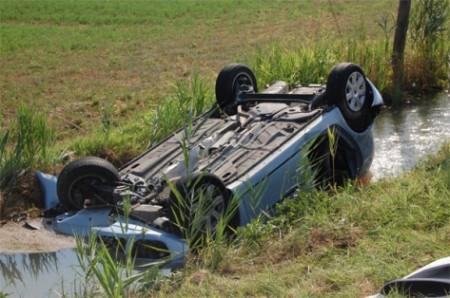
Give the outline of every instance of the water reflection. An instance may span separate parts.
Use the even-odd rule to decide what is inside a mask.
[[[28,254],[24,254],[19,258],[15,255],[4,255],[0,256],[0,268],[4,281],[8,284],[16,285],[17,280],[23,283],[22,271],[28,272],[31,277],[35,279],[41,274],[47,273],[54,269],[57,270],[58,266],[57,257],[56,253],[32,253]]]
[[[405,170],[411,169],[416,165],[418,161],[440,149],[441,145],[445,142],[450,140],[450,100],[448,94],[441,94],[422,101],[421,104],[408,106],[399,109],[395,109],[384,111],[376,120],[374,127],[375,149],[375,158],[371,170],[376,180],[382,177],[396,175]]]
[[[76,270],[77,260],[75,252],[71,249],[67,249],[56,252],[44,253],[34,253],[0,254],[0,291],[9,294],[13,297],[60,297],[62,293],[68,294],[72,292],[77,276]]]

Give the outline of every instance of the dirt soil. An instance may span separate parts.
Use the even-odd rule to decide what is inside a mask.
[[[57,234],[45,227],[41,218],[36,218],[34,219],[30,219],[19,223],[9,222],[0,227],[0,253],[35,252],[48,252],[55,251],[66,248],[70,248],[75,246],[75,238]],[[38,229],[28,228],[26,223],[28,223],[35,227],[40,228]]]

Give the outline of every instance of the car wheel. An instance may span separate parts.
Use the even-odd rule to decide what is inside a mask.
[[[333,68],[328,77],[326,91],[329,103],[337,105],[348,124],[352,129],[358,132],[364,131],[372,122],[371,111],[371,107],[373,100],[373,95],[364,73],[361,68],[357,65],[349,63],[341,63]]]
[[[217,177],[210,174],[204,175],[196,175],[188,181],[185,179],[178,181],[175,185],[175,190],[172,190],[170,195],[172,219],[180,231],[193,239],[199,239],[207,233],[214,234],[216,230],[217,225],[226,212],[227,205],[229,198],[229,193],[221,180]]]
[[[217,103],[224,113],[228,115],[235,115],[237,112],[237,103],[238,97],[242,92],[251,93],[257,92],[257,84],[255,76],[248,66],[241,64],[230,64],[222,69],[217,77],[215,89]]]
[[[112,187],[120,178],[118,171],[112,164],[105,160],[97,157],[86,157],[72,162],[65,166],[58,177],[57,184],[57,192],[60,202],[66,210],[79,210],[84,208],[86,200],[89,200],[90,205],[95,205],[109,203],[113,203],[112,191],[110,195],[105,193],[99,194],[95,192],[95,186],[108,186]]]

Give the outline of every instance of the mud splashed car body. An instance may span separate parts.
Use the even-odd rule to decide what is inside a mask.
[[[269,208],[303,184],[300,164],[306,157],[315,174],[314,181],[320,183],[337,183],[367,175],[373,156],[372,123],[383,101],[379,92],[356,64],[344,63],[338,65],[331,71],[326,85],[290,86],[284,82],[278,81],[259,92],[254,74],[247,66],[240,64],[229,65],[220,72],[216,82],[216,94],[217,104],[212,109],[129,162],[120,169],[116,169],[107,161],[94,157],[89,157],[74,161],[66,166],[58,177],[57,187],[49,187],[47,198],[61,203],[68,212],[55,217],[54,230],[67,234],[86,234],[92,230],[106,237],[129,238],[133,235],[138,240],[148,241],[168,250],[174,256],[183,256],[187,248],[181,229],[183,225],[192,225],[192,220],[200,211],[198,205],[192,204],[190,209],[180,202],[179,197],[185,200],[202,192],[207,198],[206,210],[199,221],[204,231],[213,231],[233,197],[238,199],[238,207],[231,221],[233,225],[238,226],[246,224],[263,210]],[[125,231],[119,227],[125,222],[120,211],[126,198],[132,206],[129,216],[130,229]]]

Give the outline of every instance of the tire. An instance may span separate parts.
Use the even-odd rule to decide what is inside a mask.
[[[371,111],[371,108],[373,100],[373,94],[362,69],[357,65],[349,63],[342,63],[335,66],[330,73],[327,80],[326,92],[327,96],[327,100],[329,104],[336,104],[339,108],[347,123],[354,131],[361,132],[365,130],[371,124],[373,119]]]
[[[190,181],[184,180],[178,181],[175,185],[177,193],[172,190],[170,195],[171,205],[171,218],[175,223],[182,235],[186,230],[191,237],[196,240],[201,238],[208,233],[214,234],[216,229],[217,224],[226,211],[230,196],[228,191],[222,181],[217,177],[210,174],[200,175],[192,177]]]
[[[92,190],[92,186],[96,185],[109,186],[113,186],[120,178],[118,171],[112,164],[105,160],[97,157],[87,157],[74,161],[65,166],[58,177],[57,182],[57,192],[60,202],[66,210],[79,210],[84,208],[86,198],[92,200],[90,205],[95,205],[108,203],[109,204],[113,203],[113,198],[112,193],[108,194],[102,193],[101,198]]]
[[[215,87],[216,99],[218,105],[225,114],[230,115],[235,115],[237,112],[237,106],[236,102],[240,92],[246,89],[244,92],[253,93],[257,92],[257,84],[255,76],[249,67],[243,64],[231,64],[224,67],[220,72],[217,78]]]

